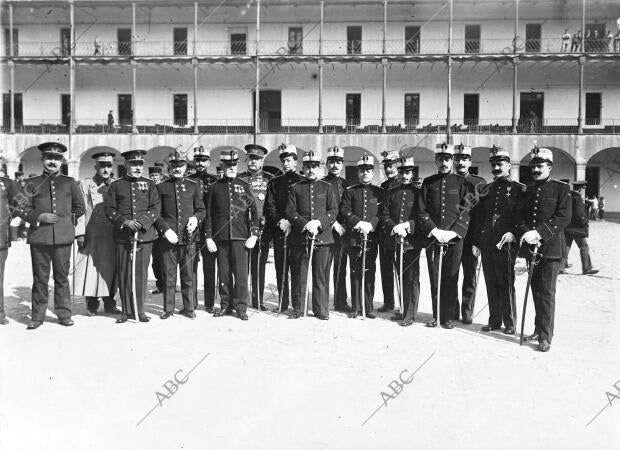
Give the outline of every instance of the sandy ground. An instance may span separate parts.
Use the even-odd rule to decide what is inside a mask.
[[[44,326],[34,332],[25,330],[30,306],[31,269],[28,247],[21,241],[11,248],[7,265],[5,296],[10,324],[0,328],[0,449],[175,449],[179,448],[316,449],[468,448],[475,449],[620,449],[620,401],[605,394],[620,395],[613,385],[620,380],[620,342],[618,296],[620,289],[618,223],[591,223],[592,259],[601,272],[595,277],[582,277],[576,246],[570,254],[571,270],[558,281],[555,336],[550,353],[542,354],[501,333],[483,334],[478,330],[489,319],[483,282],[478,291],[475,324],[450,330],[425,328],[421,322],[404,329],[387,320],[388,313],[376,320],[352,320],[333,312],[328,323],[311,318],[295,321],[265,313],[253,314],[247,323],[231,317],[215,319],[200,309],[196,321],[176,316],[164,322],[158,318],[163,297],[149,296],[147,311],[154,319],[149,323],[116,325],[110,316],[85,317],[84,299],[75,299],[74,328],[59,327],[51,310]],[[430,305],[428,279],[423,259],[421,321],[429,319]],[[266,301],[275,303],[273,263],[268,264],[267,275],[271,288],[266,289]],[[520,274],[517,283],[520,312],[527,276]],[[529,303],[526,331],[532,332],[534,307]],[[379,291],[374,301],[377,308],[383,303]]]

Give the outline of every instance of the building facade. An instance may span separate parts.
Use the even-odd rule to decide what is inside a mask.
[[[215,156],[220,149],[256,142],[273,150],[283,141],[320,151],[337,144],[345,149],[348,177],[355,177],[354,161],[365,151],[377,155],[386,148],[414,153],[421,177],[433,173],[433,149],[438,142],[462,143],[474,147],[474,167],[489,179],[487,158],[490,145],[504,146],[513,152],[513,175],[527,181],[527,152],[535,145],[551,147],[556,158],[554,176],[565,179],[588,178],[590,190],[606,197],[609,211],[620,211],[620,17],[620,2],[613,0],[568,0],[452,1],[248,0],[177,1],[66,0],[62,1],[7,1],[2,6],[1,64],[3,103],[0,149],[9,175],[21,167],[27,175],[39,171],[37,143],[58,139],[70,147],[66,171],[77,178],[92,173],[92,154],[104,148],[121,152],[131,148],[147,148],[149,165],[166,157],[177,145],[210,147]],[[267,164],[278,168],[275,151],[268,156]]]

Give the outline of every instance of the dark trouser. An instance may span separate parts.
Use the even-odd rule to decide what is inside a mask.
[[[88,310],[95,313],[98,309],[100,302],[98,297],[91,297],[87,296],[86,301]],[[116,308],[116,302],[113,296],[107,296],[102,298],[104,305],[104,310],[110,310]]]
[[[486,286],[489,311],[489,318],[488,325],[492,328],[500,328],[503,323],[507,327],[514,327],[516,323],[517,311],[513,310],[516,306],[514,281],[515,277],[514,267],[516,255],[514,251],[492,249],[481,251],[482,264]]]
[[[276,278],[278,286],[278,292],[282,299],[282,310],[286,310],[289,306],[289,294],[292,294],[293,300],[293,305],[298,304],[299,306],[299,297],[295,297],[299,291],[299,286],[295,284],[299,280],[293,276],[292,246],[288,242],[286,252],[286,267],[284,267],[284,257],[285,253],[284,246],[284,241],[281,237],[274,240],[274,260],[276,272]],[[289,281],[290,280],[291,286],[289,290]]]
[[[441,309],[439,322],[443,323],[450,320],[458,314],[458,309],[454,310],[458,300],[458,280],[463,243],[461,239],[454,244],[449,245],[446,252],[443,256],[442,269],[441,292]],[[431,289],[433,315],[437,320],[437,282],[439,263],[439,256],[440,246],[436,243],[426,249],[427,263],[429,274]]]
[[[67,319],[71,318],[71,302],[68,275],[70,266],[71,248],[71,244],[63,245],[30,245],[33,278],[32,297],[32,321],[44,321],[49,296],[48,285],[51,265],[53,269],[54,289],[54,310],[59,319]]]
[[[163,280],[164,296],[164,312],[174,312],[175,304],[175,294],[177,274],[177,266],[179,269],[181,284],[181,292],[183,304],[183,309],[189,312],[194,310],[195,298],[195,279],[193,267],[193,257],[197,247],[194,243],[183,245],[170,244],[167,240],[162,240],[160,243],[162,270],[164,276]]]
[[[265,276],[265,268],[268,257],[269,249],[270,248],[269,241],[265,242],[261,241],[260,248],[258,244],[250,251],[251,257],[252,285],[252,307],[257,308],[258,306],[258,299],[260,299],[260,305],[264,305],[263,296],[264,298]],[[260,254],[260,260],[259,257],[259,252]]]
[[[164,276],[161,259],[161,251],[160,244],[163,239],[157,239],[153,241],[152,250],[152,268],[154,275],[156,279],[156,288],[162,292],[164,287],[163,280]]]
[[[217,253],[212,253],[208,251],[206,244],[202,243],[201,245],[200,252],[203,262],[202,266],[204,281],[204,304],[206,309],[213,309],[215,296],[216,282],[216,276],[215,272]],[[199,254],[196,249],[194,261],[194,280],[197,280],[197,273],[199,260]],[[198,305],[197,286],[197,281],[194,284],[194,309],[196,309]]]
[[[566,243],[567,249],[567,256],[570,251],[572,245],[573,239],[578,247],[580,251],[580,255],[582,268],[582,272],[585,273],[593,268],[592,266],[587,239],[586,237],[575,237],[570,234],[565,234]],[[566,268],[567,259],[563,262],[562,268]]]
[[[364,270],[365,274],[364,285],[364,299],[366,312],[373,312],[373,302],[375,285],[376,262],[378,251],[377,244],[369,240],[366,253],[365,266]],[[353,311],[362,312],[361,296],[362,282],[362,262],[361,248],[357,247],[349,247],[347,250],[351,264],[350,265],[352,301],[352,307]]]
[[[0,320],[5,320],[4,293],[4,275],[5,265],[8,253],[8,248],[1,248],[0,251]]]
[[[384,298],[383,305],[384,307],[394,309],[394,291],[395,287],[393,282],[394,278],[394,257],[395,249],[391,241],[389,245],[382,241],[379,247],[379,258],[382,284],[383,298]]]
[[[326,245],[324,246],[315,246],[313,255],[312,266],[312,310],[315,315],[328,315],[329,311],[329,275],[331,271],[332,245]],[[292,279],[292,300],[293,308],[298,311],[302,311],[307,287],[306,285],[309,259],[309,250],[304,246],[295,245],[292,249],[291,273]]]
[[[599,208],[599,213],[598,211],[599,219],[600,220],[604,220],[604,218],[605,210]]]
[[[403,277],[404,281],[403,290],[403,298],[401,307],[403,308],[403,318],[410,318],[415,320],[417,314],[418,308],[420,289],[419,277],[420,271],[419,259],[421,250],[420,248],[414,248],[404,252],[403,263]],[[400,256],[397,255],[397,265],[399,268],[399,262]]]
[[[461,317],[464,318],[470,318],[472,317],[475,305],[476,279],[476,271],[478,263],[478,258],[473,255],[472,248],[472,244],[469,242],[464,242],[461,257],[461,264],[463,268],[462,297],[460,309]],[[457,296],[455,306],[455,314],[454,319],[459,320],[459,307],[458,298]]]
[[[219,277],[220,305],[222,312],[232,306],[238,312],[245,312],[249,303],[248,276],[248,249],[245,248],[245,240],[229,240],[225,241],[217,241],[217,262]]]
[[[555,304],[555,295],[557,278],[561,264],[561,260],[556,260],[542,259],[539,263],[535,265],[531,282],[532,292],[536,312],[535,325],[535,332],[539,334],[539,341],[546,340],[551,343],[553,335],[554,326]]]
[[[133,308],[132,289],[132,243],[116,243],[116,267],[119,283],[119,291],[123,315],[130,317],[135,318],[135,313]],[[135,264],[135,274],[136,298],[138,314],[143,314],[144,300],[147,289],[148,268],[152,250],[152,242],[146,243],[138,243]]]
[[[334,287],[334,310],[341,310],[348,308],[347,299],[348,295],[346,286],[347,268],[347,258],[348,250],[344,247],[342,238],[334,231],[334,237],[335,243],[332,250],[332,257],[333,267],[332,276]],[[354,270],[352,266],[350,270]]]

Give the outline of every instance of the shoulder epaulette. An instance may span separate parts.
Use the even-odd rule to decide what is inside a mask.
[[[556,182],[556,183],[564,185],[568,185],[568,183],[557,179],[551,179],[550,181]]]
[[[112,181],[110,184],[120,181],[124,178],[122,177],[120,178],[118,178]]]
[[[197,181],[193,179],[188,178],[184,178],[184,181],[187,181],[192,183],[197,184]]]

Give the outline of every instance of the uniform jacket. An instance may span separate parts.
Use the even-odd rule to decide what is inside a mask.
[[[484,191],[480,191],[479,203],[474,209],[469,234],[472,234],[472,243],[483,250],[491,251],[497,249],[496,245],[505,233],[510,232],[517,236],[517,220],[520,204],[526,189],[526,186],[507,177],[501,177],[486,185]]]
[[[470,213],[470,220],[474,217],[477,209],[481,208],[481,199],[485,194],[487,182],[484,178],[474,174],[468,173],[463,177],[473,186],[474,194],[478,199],[472,209]],[[471,228],[473,227],[469,227],[465,237],[464,242],[471,245],[473,243],[474,237]]]
[[[272,235],[274,239],[282,240],[284,235],[280,232],[277,224],[282,218],[287,219],[286,213],[289,191],[292,185],[304,179],[302,176],[295,172],[289,172],[275,177],[268,183],[267,190],[266,199],[264,207],[264,215],[266,219],[266,227]]]
[[[539,250],[545,259],[559,259],[567,257],[564,232],[565,227],[570,223],[572,211],[569,186],[565,183],[549,178],[545,180],[535,182],[527,186],[526,192],[520,210],[517,229],[519,240],[525,232],[535,229],[540,235],[542,239],[542,244]],[[528,247],[524,243],[522,249]],[[527,257],[525,253],[520,254]]]
[[[10,223],[11,217],[17,213],[16,207],[16,203],[18,200],[17,196],[20,191],[19,186],[15,181],[4,177],[0,177],[0,249],[4,249],[10,247],[11,243],[10,234]]]
[[[204,231],[204,238],[216,241],[233,240],[246,240],[252,235],[258,235],[259,218],[257,213],[256,202],[249,184],[237,177],[233,178],[224,177],[213,184],[209,190],[206,203],[206,213]]]
[[[256,201],[257,213],[261,223],[266,225],[265,210],[265,205],[268,187],[268,183],[274,178],[272,174],[261,170],[255,173],[248,171],[242,173],[239,177],[248,183]],[[262,229],[262,238],[263,242],[269,241],[270,231],[265,225]]]
[[[395,237],[391,235],[393,227],[401,223],[408,222],[410,227],[410,232],[407,237],[405,243],[405,249],[410,249],[414,247],[422,247],[424,238],[417,223],[419,212],[419,202],[421,190],[410,184],[399,184],[387,191],[385,202],[381,212],[381,219],[384,225],[386,235],[390,242],[395,243]]]
[[[359,183],[349,187],[344,192],[340,205],[339,212],[339,216],[342,220],[346,231],[343,237],[345,246],[362,246],[361,233],[352,230],[360,221],[369,222],[373,227],[373,231],[368,235],[368,239],[373,242],[377,240],[377,234],[376,230],[380,221],[379,215],[384,199],[384,191],[380,187],[370,184],[363,184]]]
[[[589,231],[588,218],[585,212],[585,208],[584,201],[579,192],[571,191],[570,193],[571,197],[572,211],[570,224],[565,230],[565,235],[570,235],[577,238],[588,237]]]
[[[382,219],[379,223],[377,231],[378,232],[378,236],[381,241],[383,245],[387,245],[388,247],[392,247],[394,243],[394,239],[390,235],[391,229],[389,232],[385,227],[385,223]],[[383,181],[380,186],[384,190],[385,201],[387,201],[387,197],[389,190],[400,185],[399,176],[394,176]]]
[[[79,217],[85,213],[85,204],[76,179],[58,173],[52,174],[45,174],[28,179],[23,192],[28,198],[20,212],[20,216],[30,223],[27,242],[34,245],[58,245],[71,244],[74,239],[74,225]],[[38,223],[38,216],[42,213],[54,213],[60,218],[56,224]]]
[[[451,173],[446,174],[436,174],[424,179],[419,200],[419,222],[423,235],[427,236],[436,227],[442,230],[452,230],[461,238],[465,237],[469,226],[470,214],[474,197],[473,186],[464,177]]]
[[[200,173],[196,173],[188,177],[187,178],[197,182],[202,192],[202,197],[203,203],[206,209],[206,200],[208,192],[210,188],[219,178],[215,176],[210,174],[206,172]],[[204,219],[199,221],[200,239],[204,238]]]
[[[189,237],[186,229],[189,218],[196,217],[199,223],[205,218],[205,207],[202,196],[202,187],[200,183],[194,180],[187,178],[175,179],[171,178],[157,185],[157,188],[161,203],[161,209],[159,217],[155,220],[155,226],[157,230],[162,237],[167,230],[172,229],[178,236],[178,244],[181,245],[194,242],[200,233],[196,231]]]
[[[150,179],[143,177],[135,178],[126,176],[112,182],[104,196],[105,214],[114,226],[114,238],[118,243],[129,243],[134,233],[129,229],[121,226],[125,220],[137,220],[143,226],[138,232],[138,242],[151,242],[158,237],[154,225],[155,221],[160,214],[160,200],[156,184]]]
[[[293,245],[304,245],[306,241],[306,233],[301,230],[311,220],[318,220],[322,223],[314,244],[323,245],[333,244],[334,240],[331,229],[338,213],[338,200],[335,193],[330,184],[322,180],[310,180],[306,178],[292,186],[289,193],[286,211],[286,216],[292,224],[290,239]]]

